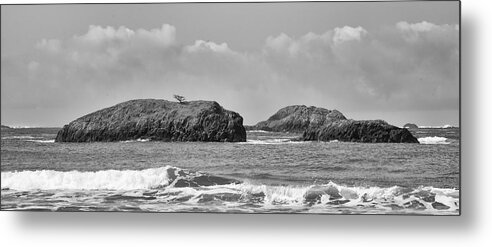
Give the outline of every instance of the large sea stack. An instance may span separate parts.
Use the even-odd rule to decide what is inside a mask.
[[[303,140],[308,140],[329,141],[334,140],[350,142],[381,143],[419,143],[417,139],[406,129],[399,128],[389,124],[382,120],[341,120],[328,123],[318,128],[308,128],[303,134]]]
[[[382,120],[354,120],[348,119],[340,112],[336,110],[328,110],[323,108],[295,105],[286,107],[281,109],[267,120],[260,122],[250,128],[252,129],[281,132],[287,132],[302,133],[302,140],[309,141],[330,141],[335,140],[353,142],[388,143],[418,143],[418,140],[406,129],[399,128],[389,124]]]
[[[345,116],[337,110],[329,110],[312,106],[308,107],[303,105],[294,105],[292,106],[288,106],[281,109],[267,120],[258,123],[254,126],[250,127],[252,129],[279,132],[285,132],[302,133],[309,128],[317,128],[328,122],[331,122],[339,120],[346,120]]]
[[[148,139],[158,141],[191,141],[214,142],[241,142],[246,141],[246,134],[243,124],[243,119],[238,113],[226,110],[215,101],[192,101],[180,103],[153,99],[140,99],[125,102],[88,114],[73,121],[63,127],[58,133],[56,138],[56,142],[101,142],[122,141],[140,139]]]

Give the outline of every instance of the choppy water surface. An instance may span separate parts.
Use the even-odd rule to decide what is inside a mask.
[[[459,214],[459,128],[442,129],[420,129],[413,131],[422,144],[375,144],[332,142],[307,142],[293,141],[296,136],[292,134],[257,131],[248,131],[248,141],[243,143],[177,143],[151,142],[144,140],[108,143],[54,143],[57,129],[10,129],[1,131],[1,210],[109,211],[205,212],[286,213],[333,213],[392,214]]]

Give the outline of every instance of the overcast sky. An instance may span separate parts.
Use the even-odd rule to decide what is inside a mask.
[[[420,125],[459,125],[459,7],[458,2],[427,2],[305,3],[140,4],[136,5],[61,5],[1,6],[1,123],[15,126],[61,126],[83,115],[127,100],[141,98],[156,98],[172,100],[173,94],[182,94],[188,99],[215,100],[227,109],[234,110],[243,116],[245,124],[252,124],[266,119],[282,107],[295,104],[312,105],[341,111],[346,117],[354,119],[383,119],[399,127],[408,122]]]

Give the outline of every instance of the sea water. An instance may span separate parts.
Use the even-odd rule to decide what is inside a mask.
[[[1,210],[79,211],[186,212],[279,213],[368,214],[411,214],[458,215],[460,210],[459,171],[459,128],[432,128],[411,130],[421,144],[324,142],[308,142],[296,141],[297,134],[257,131],[247,131],[247,142],[235,143],[155,142],[144,139],[105,143],[54,143],[58,128],[1,129]]]

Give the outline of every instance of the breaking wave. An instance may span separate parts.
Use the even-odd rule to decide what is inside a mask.
[[[249,130],[246,132],[255,133],[270,133],[270,131],[260,130]]]
[[[53,190],[66,189],[89,190],[122,190],[153,189],[168,186],[183,187],[187,187],[205,186],[236,182],[235,180],[212,176],[196,172],[192,172],[169,166],[154,168],[142,170],[107,170],[91,172],[71,171],[66,172],[49,170],[24,171],[4,172],[1,173],[1,186],[2,190],[7,189],[21,190],[25,191],[30,190]]]
[[[36,139],[36,137],[25,135],[21,136],[10,136],[2,137],[2,139],[7,140],[16,140],[31,139]]]
[[[109,170],[90,172],[69,171],[65,172],[48,170],[36,171],[1,172],[2,199],[10,198],[13,202],[27,191],[35,195],[32,205],[35,209],[40,197],[45,193],[45,204],[53,203],[51,210],[60,210],[60,200],[68,200],[69,204],[81,199],[85,202],[93,200],[95,205],[91,204],[84,209],[101,206],[100,199],[113,202],[121,199],[124,203],[109,209],[97,209],[101,210],[125,210],[125,205],[132,204],[136,206],[130,210],[172,211],[189,210],[185,207],[200,207],[204,210],[216,209],[220,211],[235,209],[247,212],[286,212],[284,211],[323,213],[351,208],[355,212],[361,210],[366,213],[399,213],[403,212],[422,213],[457,214],[459,210],[459,202],[460,190],[429,187],[410,188],[397,186],[387,187],[348,187],[331,182],[319,185],[271,185],[250,183],[224,177],[214,176],[198,172],[193,172],[170,166],[140,170]],[[1,205],[5,209],[15,209],[19,204],[12,203],[12,205]],[[27,199],[22,199],[24,206]],[[79,196],[73,198],[73,193]]]
[[[55,141],[55,139],[50,139],[48,140],[28,140],[26,141],[41,143],[54,143]]]
[[[418,141],[422,144],[449,144],[451,143],[448,138],[442,137],[434,136],[432,137],[426,137],[418,138]]]
[[[450,125],[446,124],[448,125],[438,126],[418,126],[418,128],[427,129],[438,129],[453,128],[457,128],[457,127]]]

